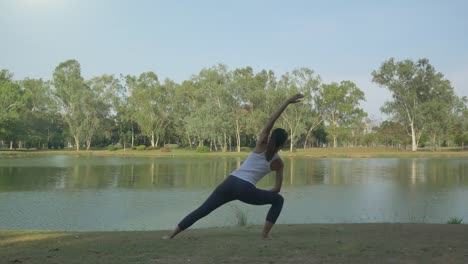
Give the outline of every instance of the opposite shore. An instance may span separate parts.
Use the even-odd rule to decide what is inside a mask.
[[[424,149],[414,152],[409,150],[405,150],[379,147],[380,148],[352,147],[341,147],[339,148],[321,148],[299,149],[294,152],[286,151],[280,151],[280,155],[284,157],[324,158],[468,158],[468,150],[461,151],[461,148],[451,148],[434,151]],[[11,156],[49,155],[69,155],[92,156],[110,156],[133,157],[246,157],[249,151],[235,152],[231,151],[225,152],[218,151],[214,152],[199,153],[194,150],[178,149],[172,149],[168,152],[164,152],[160,150],[141,150],[121,149],[116,151],[102,150],[82,150],[78,151],[74,150],[0,150],[0,157]]]

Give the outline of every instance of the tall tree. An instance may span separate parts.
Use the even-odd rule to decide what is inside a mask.
[[[135,120],[138,124],[144,134],[150,138],[151,146],[157,146],[165,129],[168,125],[170,120],[166,111],[168,102],[168,98],[166,92],[165,87],[160,84],[158,77],[154,72],[147,72],[141,74],[138,78],[131,76],[127,76],[126,80],[130,93],[129,101],[133,108],[133,112]]]
[[[441,73],[437,72],[427,59],[421,59],[416,62],[410,60],[396,61],[391,58],[382,64],[378,71],[372,71],[373,81],[383,87],[387,88],[392,94],[392,100],[385,103],[381,110],[383,112],[392,115],[396,121],[400,122],[407,128],[412,141],[412,150],[416,151],[422,134],[428,129],[428,124],[433,120],[437,119],[431,111],[436,108],[444,104],[443,100],[446,100],[449,94],[453,94],[453,89],[450,84]],[[445,103],[450,104],[450,102]]]
[[[53,93],[57,104],[59,113],[61,114],[68,126],[71,134],[74,139],[76,150],[79,151],[83,136],[85,123],[85,110],[86,102],[89,97],[88,87],[85,85],[83,77],[81,75],[81,67],[77,60],[68,60],[58,65],[53,73],[54,87]]]
[[[455,119],[453,133],[454,131],[454,137],[455,143],[462,147],[462,150],[464,150],[465,145],[468,144],[468,97],[464,96],[466,97],[458,98],[457,101],[455,111]]]
[[[284,74],[278,84],[278,90],[285,90],[283,92],[279,91],[282,96],[288,96],[299,93],[303,94],[304,98],[301,104],[296,107],[286,109],[282,116],[281,123],[285,125],[289,131],[290,143],[290,151],[293,151],[300,136],[305,135],[306,139],[309,133],[320,124],[321,120],[316,107],[316,103],[321,82],[320,77],[315,75],[313,70],[305,68],[294,69],[291,74],[288,73]]]
[[[24,140],[29,140],[31,145],[38,148],[45,148],[55,144],[51,143],[58,137],[60,141],[62,138],[60,127],[56,124],[60,123],[61,118],[57,114],[57,110],[52,99],[50,84],[50,82],[46,82],[41,79],[31,79],[27,78],[19,82],[23,91],[29,95],[25,106],[25,115],[23,118],[26,124],[27,130],[27,134]],[[64,143],[56,142],[59,146]]]
[[[119,80],[112,75],[104,75],[95,77],[86,82],[86,87],[84,95],[87,99],[83,107],[84,120],[83,127],[83,137],[88,151],[90,148],[93,139],[100,131],[102,135],[102,130],[110,130],[109,126],[111,125],[111,112],[115,113],[114,102],[118,99],[114,98],[119,94],[121,87]]]
[[[333,147],[337,147],[337,136],[348,126],[366,115],[362,109],[358,107],[361,101],[365,100],[364,94],[352,81],[343,81],[339,84],[334,82],[330,84],[324,85],[321,91],[320,98],[318,101],[318,107],[323,116],[323,118],[328,124],[328,132],[333,139]]]
[[[13,148],[13,142],[17,139],[18,135],[18,130],[21,124],[20,120],[22,112],[27,100],[27,95],[21,88],[17,81],[13,81],[13,74],[6,70],[1,70],[0,73],[0,135],[5,139],[10,140],[10,148]]]

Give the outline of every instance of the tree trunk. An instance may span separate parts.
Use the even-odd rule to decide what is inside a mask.
[[[79,151],[80,149],[80,143],[78,135],[75,135],[74,138],[75,141],[76,151]]]
[[[86,149],[89,150],[90,150],[91,140],[87,140],[86,143]]]
[[[336,148],[337,146],[337,144],[336,135],[333,135],[333,148]]]
[[[190,147],[191,149],[192,145],[191,139],[188,133],[187,134],[188,141],[189,145],[189,149]]]
[[[13,148],[13,141],[10,141],[10,150],[14,149]]]
[[[227,136],[225,132],[224,133],[224,145],[222,153],[223,152],[227,152]]]
[[[240,152],[240,133],[239,122],[240,121],[236,120],[236,138],[237,148],[237,152]]]
[[[151,146],[154,147],[155,145],[155,141],[154,130],[151,134]]]
[[[295,145],[294,142],[295,137],[294,132],[293,134],[291,129],[290,141],[291,143],[290,147],[290,151],[293,152],[295,150],[294,145]]]
[[[417,151],[416,136],[416,134],[414,128],[414,124],[412,123],[410,124],[411,128],[411,132],[412,144],[412,151]]]
[[[312,131],[314,127],[311,127],[306,134],[304,142],[304,144],[303,148],[306,149],[307,144],[309,136]]]
[[[134,129],[132,124],[131,133],[132,131],[131,136],[131,146],[133,149],[134,145]]]

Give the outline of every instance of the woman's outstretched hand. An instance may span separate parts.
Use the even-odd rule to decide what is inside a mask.
[[[304,97],[304,95],[299,93],[289,98],[287,101],[289,104],[300,102]]]

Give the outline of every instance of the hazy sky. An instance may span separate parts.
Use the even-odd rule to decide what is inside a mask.
[[[354,81],[365,93],[367,101],[361,105],[372,117],[378,118],[382,116],[379,109],[385,100],[389,99],[389,92],[371,82],[371,72],[377,69],[388,58],[416,60],[423,57],[428,58],[433,66],[450,80],[459,96],[468,96],[468,1],[353,1],[237,0],[233,1],[197,0],[187,1],[99,0],[0,0],[0,68],[5,68],[14,73],[17,80],[25,77],[51,79],[53,71],[59,63],[69,59],[76,59],[81,63],[83,77],[88,78],[102,74],[139,74],[145,71],[155,71],[161,79],[169,78],[179,82],[188,79],[202,69],[220,63],[228,65],[230,69],[251,66],[256,72],[265,69],[272,69],[277,76],[299,67],[310,67],[326,82],[346,80]]]

